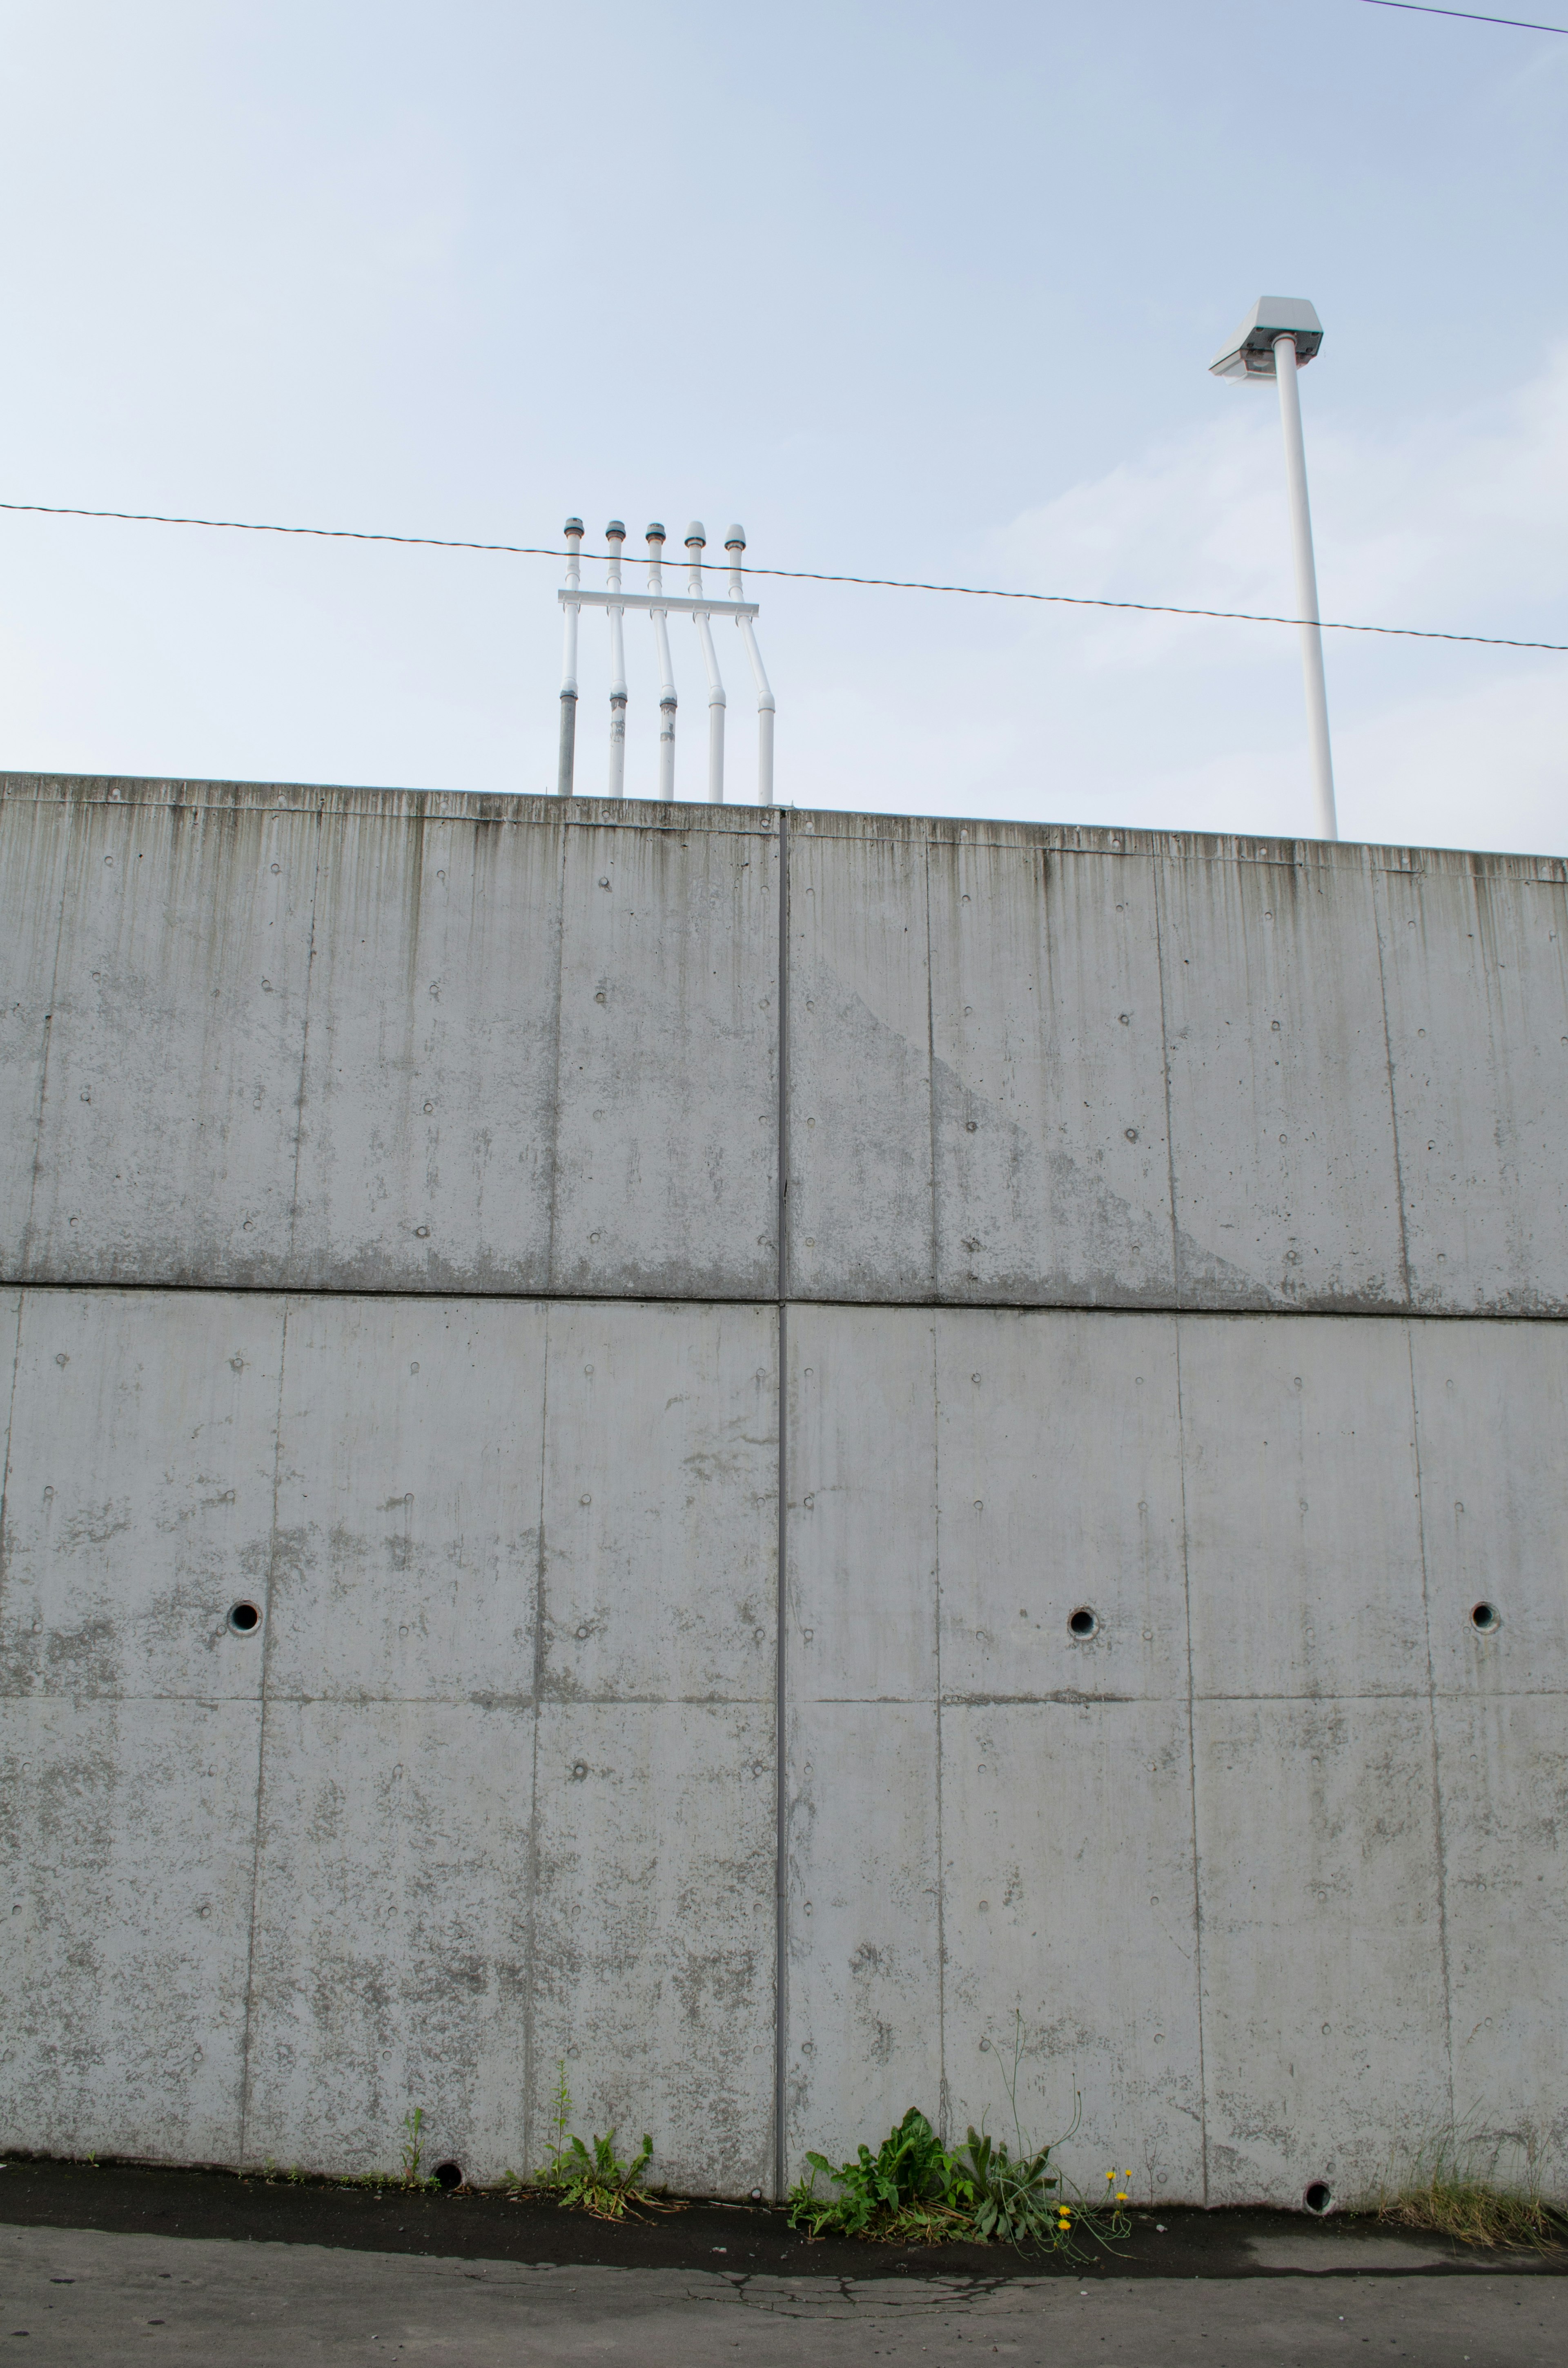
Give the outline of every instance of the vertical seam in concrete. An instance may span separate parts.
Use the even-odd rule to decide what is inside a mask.
[[[776,2198],[782,2199],[787,2188],[788,1896],[787,1655],[788,1441],[789,1422],[788,1296],[790,1278],[788,1254],[790,946],[789,837],[787,812],[778,813],[778,865],[777,1038],[777,1370],[776,1389],[778,1412],[775,1718],[776,1785],[774,2133],[773,2180]]]
[[[43,1124],[47,1103],[47,1085],[65,910],[70,887],[73,856],[76,837],[74,810],[67,825],[66,848],[61,869],[61,891],[48,1003],[43,1026],[39,1087],[35,1121],[34,1155],[28,1209],[18,1260],[19,1279],[28,1276],[32,1253],[37,1192],[43,1159]]]
[[[1160,996],[1161,1050],[1167,1151],[1167,1172],[1171,1230],[1173,1304],[1179,1311],[1182,1300],[1182,1283],[1172,1119],[1171,1053],[1168,1033],[1162,910],[1162,882],[1157,870],[1152,878],[1156,933],[1156,965]],[[1184,1557],[1186,1553],[1184,1511]],[[1178,1385],[1179,1382],[1179,1346],[1178,1342]]]
[[[943,1746],[941,1634],[939,1426],[940,1418],[937,1339],[937,1315],[931,1321],[933,1409],[934,1703],[937,1987],[938,2128],[946,2144],[949,2109],[946,2062],[945,1989],[945,1869],[943,1827]],[[938,1235],[934,973],[931,920],[929,838],[924,847],[927,991],[927,1077],[931,1290],[935,1299],[941,1268]]]
[[[1425,1497],[1420,1443],[1420,1423],[1414,1363],[1413,1326],[1408,1316],[1405,1320],[1412,1425],[1412,1444],[1415,1464],[1427,1681],[1426,1700],[1429,1725],[1440,1967],[1442,1975],[1450,2129],[1454,2126],[1455,2101],[1451,1984],[1447,1918],[1447,1869],[1435,1679],[1432,1647],[1427,1564],[1425,1532]]]
[[[556,1229],[561,1097],[560,1059],[563,980],[564,896],[570,825],[562,825],[561,831],[561,851],[557,872],[557,907],[555,939],[555,973],[552,1003],[551,1061],[552,1089],[550,1105],[551,1130],[547,1151],[549,1172],[544,1278],[544,1291],[549,1293],[554,1286],[554,1237]]]
[[[522,2141],[525,2178],[534,2159],[531,2136],[536,2055],[537,1913],[540,1861],[538,1786],[543,1679],[545,1598],[545,1515],[548,1442],[548,1389],[550,1367],[550,1302],[544,1302],[542,1323],[540,1495],[534,1588],[533,1653],[533,1726],[531,1741],[525,1956]]]
[[[288,1251],[285,1272],[291,1272],[294,1265],[309,1060],[317,908],[319,898],[320,870],[324,835],[324,808],[316,808],[316,847],[312,880],[299,1085],[296,1105],[296,1134],[290,1198]]]
[[[251,1896],[247,1928],[247,1961],[241,2050],[241,2083],[237,2168],[244,2169],[249,2129],[255,1964],[266,1758],[273,1582],[277,1556],[278,1497],[283,1439],[282,1419],[285,1388],[289,1300],[284,1298],[279,1339],[279,1368],[275,1425],[274,1468],[266,1588],[264,1599]]]
[[[1391,1128],[1394,1160],[1402,1276],[1407,1310],[1413,1304],[1398,1111],[1394,1086],[1392,1049],[1389,1019],[1383,935],[1380,907],[1379,874],[1374,873],[1369,886],[1379,959],[1381,998],[1385,1045],[1385,1058],[1391,1116]]]
[[[928,836],[921,848],[924,874],[927,993],[927,1092],[929,1289],[934,1301],[938,1295],[939,1257],[938,1245],[936,1065],[934,1015],[934,991],[930,899],[930,843]]]
[[[1186,1470],[1184,1404],[1181,1357],[1181,1315],[1178,1310],[1172,1316],[1175,1338],[1177,1429],[1187,1686],[1190,1827],[1193,1856],[1194,1959],[1199,2087],[1199,2119],[1203,2205],[1208,2208],[1210,2198],[1210,2156],[1207,2120],[1207,2088],[1204,2011],[1201,1884],[1196,1774],[1196,1726]]]
[[[949,2144],[949,2100],[946,2063],[944,1769],[943,1690],[941,1647],[942,1625],[942,1591],[940,1571],[940,1409],[937,1338],[940,1312],[934,1313],[931,1324],[933,1407],[933,1484],[935,1729],[936,1754],[935,1786],[937,1870],[936,1907],[937,1914],[938,2078],[938,2129],[944,2145]]]

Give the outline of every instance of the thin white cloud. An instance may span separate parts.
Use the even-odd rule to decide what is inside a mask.
[[[1504,600],[1515,622],[1523,601],[1540,604],[1544,638],[1568,639],[1544,610],[1568,602],[1568,345],[1561,347],[1543,373],[1483,412],[1415,419],[1396,440],[1309,418],[1309,467],[1324,612],[1373,622],[1450,624],[1487,631],[1489,601]],[[1105,597],[1172,600],[1185,605],[1290,609],[1290,581],[1278,419],[1271,388],[1216,388],[1225,416],[1022,515],[991,540],[983,555],[1013,581]]]

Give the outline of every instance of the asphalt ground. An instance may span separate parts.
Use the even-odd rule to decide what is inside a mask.
[[[1457,2368],[1559,2368],[1568,2355],[1568,2256],[1479,2254],[1352,2219],[1261,2212],[1141,2211],[1115,2260],[1092,2269],[1027,2260],[999,2248],[910,2248],[803,2242],[775,2208],[699,2203],[617,2226],[490,2194],[431,2194],[113,2165],[99,2167],[10,2158],[0,2169],[0,2342],[13,2359],[41,2362],[222,2362],[224,2368],[286,2368],[352,2359],[524,2368],[584,2361],[697,2367],[745,2355],[747,2368],[799,2368],[874,2359],[937,2364],[1004,2359],[1061,2368],[1186,2368],[1188,2362],[1305,2368],[1367,2356]]]

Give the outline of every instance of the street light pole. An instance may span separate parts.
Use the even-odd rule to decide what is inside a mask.
[[[1331,841],[1338,837],[1317,592],[1297,370],[1316,356],[1322,342],[1323,327],[1312,306],[1303,300],[1265,296],[1210,366],[1213,375],[1239,381],[1278,378],[1294,562],[1295,591],[1304,681],[1312,795],[1317,835]]]
[[[1279,396],[1292,540],[1297,605],[1307,714],[1308,739],[1318,836],[1331,841],[1338,837],[1322,643],[1298,381],[1297,348],[1294,335],[1281,334],[1271,341]]]

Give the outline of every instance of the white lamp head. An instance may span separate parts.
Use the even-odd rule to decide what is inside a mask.
[[[1294,338],[1298,366],[1310,361],[1317,353],[1324,333],[1312,305],[1305,300],[1263,296],[1210,366],[1212,375],[1235,380],[1275,379],[1277,370],[1272,341],[1282,334]]]

